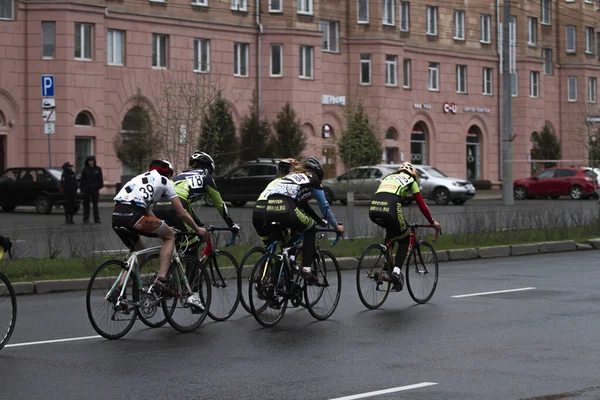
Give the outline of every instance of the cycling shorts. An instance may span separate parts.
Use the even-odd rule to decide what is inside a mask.
[[[266,208],[265,219],[268,224],[272,222],[279,222],[285,227],[298,232],[305,232],[315,227],[315,220],[298,207],[295,201],[288,196],[275,196],[268,198]]]
[[[127,247],[138,242],[141,236],[152,237],[158,237],[167,229],[171,229],[162,220],[155,217],[146,215],[146,209],[135,205],[116,203],[113,211],[112,220],[112,225],[113,229]],[[126,228],[125,231],[117,228]]]
[[[406,236],[408,232],[408,225],[403,214],[400,199],[397,195],[389,193],[376,193],[372,199],[369,208],[369,216],[372,222],[385,229],[386,229],[386,238],[400,238]]]

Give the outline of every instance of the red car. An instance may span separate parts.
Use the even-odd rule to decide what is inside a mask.
[[[526,178],[514,181],[514,197],[519,200],[537,197],[550,197],[554,199],[564,196],[568,196],[576,200],[589,198],[593,195],[598,184],[598,177],[593,171],[580,168],[549,168],[533,176]]]

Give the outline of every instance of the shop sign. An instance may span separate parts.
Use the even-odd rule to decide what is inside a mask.
[[[451,113],[456,114],[457,112],[457,107],[455,103],[451,103],[445,102],[443,106],[443,109],[445,113]]]
[[[492,111],[488,108],[470,107],[465,107],[464,110],[464,112],[483,113],[489,113]]]
[[[423,109],[430,110],[432,108],[430,104],[426,104],[414,103],[413,107],[415,108],[413,109]]]
[[[324,95],[322,95],[322,104],[331,105],[345,105],[345,96]]]

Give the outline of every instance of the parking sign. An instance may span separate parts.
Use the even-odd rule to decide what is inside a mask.
[[[41,80],[42,97],[54,97],[54,76],[52,75],[42,75]]]

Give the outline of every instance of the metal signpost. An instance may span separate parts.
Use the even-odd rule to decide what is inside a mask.
[[[41,80],[42,102],[42,116],[44,123],[44,132],[47,136],[48,144],[48,166],[52,168],[51,155],[51,146],[50,135],[54,135],[55,133],[56,107],[54,95],[55,84],[54,83],[54,75],[42,75]]]

